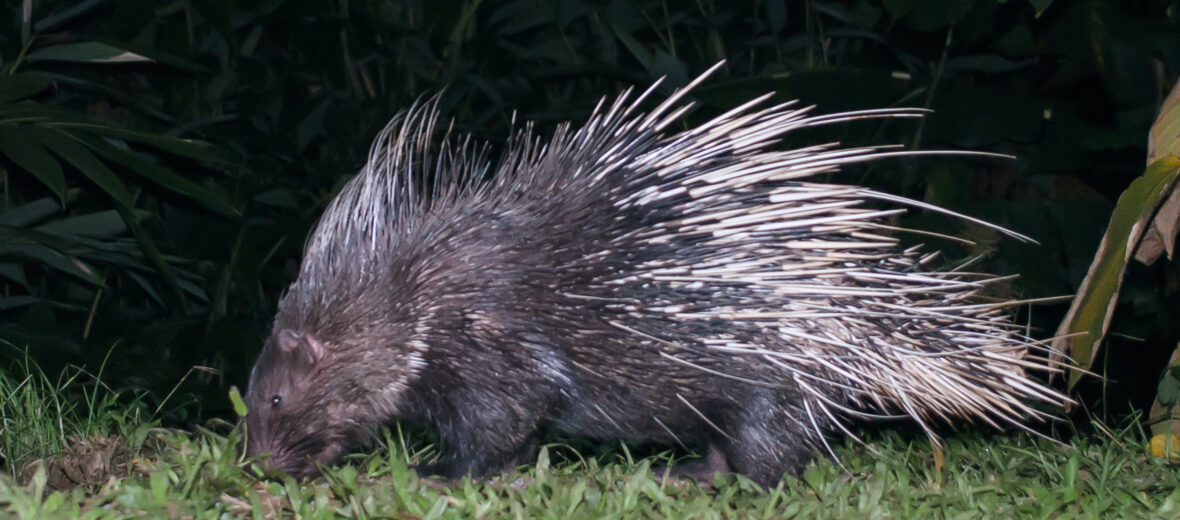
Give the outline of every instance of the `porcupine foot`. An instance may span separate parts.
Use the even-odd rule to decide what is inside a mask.
[[[704,457],[675,463],[670,466],[656,465],[651,468],[657,479],[663,479],[666,473],[673,480],[690,480],[696,482],[700,487],[711,488],[714,475],[718,473],[728,473],[732,471],[721,449],[715,444],[710,443]]]
[[[774,488],[786,474],[798,475],[806,464],[813,458],[813,450],[818,440],[817,425],[805,424],[791,416],[806,417],[805,412],[782,397],[773,398],[763,395],[750,401],[739,414],[728,435],[718,436],[717,443],[730,470],[742,474],[765,488]]]
[[[675,464],[668,468],[661,466],[653,467],[653,473],[659,478],[667,472],[671,477],[691,479],[703,487],[711,487],[715,473],[740,473],[767,489],[776,487],[784,475],[797,475],[813,456],[813,449],[819,440],[816,428],[823,427],[826,421],[816,424],[806,423],[792,418],[793,414],[806,418],[805,412],[787,398],[770,394],[752,396],[747,404],[728,419],[722,429],[714,431],[704,457]]]
[[[742,470],[732,464],[722,449],[718,445],[711,444],[705,457],[673,464],[669,467],[662,465],[653,466],[652,471],[657,479],[663,479],[667,473],[668,478],[690,480],[704,488],[711,488],[715,474],[741,473],[766,489],[775,488],[784,475],[796,475],[811,457],[808,452],[797,453],[792,457],[785,457],[767,454],[736,453],[737,447],[730,448],[736,464],[742,464]]]

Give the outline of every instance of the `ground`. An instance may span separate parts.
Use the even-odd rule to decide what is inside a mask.
[[[64,454],[31,463],[17,477],[0,476],[0,509],[27,518],[102,518],[144,515],[165,518],[279,517],[324,518],[340,516],[364,518],[881,518],[1049,518],[1180,518],[1180,476],[1173,468],[1116,439],[1090,440],[1079,438],[1065,447],[1023,434],[1003,435],[971,434],[947,438],[944,467],[938,469],[929,443],[892,433],[874,434],[867,448],[850,442],[836,448],[840,463],[824,458],[810,465],[800,478],[786,478],[777,489],[763,491],[739,476],[717,476],[711,489],[653,474],[652,469],[667,461],[659,455],[633,461],[624,447],[585,459],[567,445],[547,445],[534,465],[489,482],[442,483],[419,478],[407,463],[432,455],[433,449],[409,449],[393,435],[387,436],[387,447],[359,456],[311,481],[257,480],[244,471],[235,434],[150,429],[138,451],[126,447],[128,439],[76,440]],[[97,450],[87,455],[74,446]]]
[[[535,463],[502,477],[483,482],[441,482],[420,478],[411,468],[437,454],[427,438],[395,429],[384,431],[377,446],[310,480],[259,480],[248,469],[252,461],[241,458],[240,437],[232,422],[214,419],[187,430],[160,427],[161,407],[145,407],[142,400],[86,381],[89,375],[80,372],[52,381],[38,374],[15,378],[0,373],[0,516],[31,518],[333,518],[847,518],[1180,518],[1180,475],[1175,464],[1145,453],[1146,434],[1131,420],[1124,429],[1110,429],[1094,418],[1082,426],[1063,422],[1046,433],[1063,443],[1021,432],[947,432],[941,454],[913,427],[880,427],[863,434],[864,444],[847,439],[833,441],[836,459],[822,455],[797,478],[787,476],[776,489],[763,490],[741,476],[721,475],[708,486],[665,478],[669,453],[611,444],[546,444]]]

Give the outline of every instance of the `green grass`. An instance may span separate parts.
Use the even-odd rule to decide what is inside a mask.
[[[372,453],[361,455],[311,481],[261,481],[249,476],[233,426],[220,420],[194,433],[158,428],[140,406],[126,404],[78,370],[56,381],[43,377],[2,377],[5,470],[0,477],[0,515],[28,518],[272,518],[277,516],[303,518],[355,517],[360,518],[1154,518],[1180,518],[1180,474],[1173,465],[1144,457],[1142,434],[1133,429],[1100,438],[1077,437],[1066,447],[1027,435],[959,434],[946,439],[944,467],[936,469],[930,444],[895,433],[871,433],[866,447],[847,441],[835,447],[840,465],[824,456],[809,466],[800,478],[786,478],[778,488],[764,492],[742,477],[718,475],[711,490],[682,482],[665,482],[650,469],[666,461],[658,456],[634,459],[624,447],[585,457],[566,445],[545,446],[534,466],[487,482],[446,484],[420,479],[409,466],[434,452],[393,432]]]
[[[101,383],[101,373],[96,375],[76,367],[68,367],[52,380],[26,356],[14,373],[0,369],[0,462],[10,475],[21,469],[22,462],[43,458],[59,452],[74,439],[121,437],[143,441],[148,427],[147,414],[137,399],[130,405],[120,403],[118,393]],[[5,342],[0,341],[0,347],[12,347]]]

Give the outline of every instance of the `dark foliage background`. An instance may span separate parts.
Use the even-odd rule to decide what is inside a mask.
[[[1012,298],[1070,295],[1082,279],[1118,193],[1144,168],[1146,134],[1162,97],[1180,72],[1180,2],[1160,0],[852,0],[764,1],[576,0],[220,0],[6,1],[0,11],[0,339],[0,356],[15,361],[27,352],[48,370],[70,363],[103,370],[108,383],[144,388],[158,401],[184,380],[162,413],[179,422],[226,411],[227,385],[242,385],[265,336],[278,296],[295,275],[307,230],[333,194],[362,164],[370,140],[391,115],[417,98],[447,88],[441,104],[459,129],[498,143],[514,120],[536,120],[542,128],[586,117],[601,97],[666,75],[665,93],[724,58],[726,66],[697,93],[700,119],[768,91],[816,105],[819,112],[890,106],[926,106],[936,111],[923,122],[868,122],[810,134],[800,139],[993,151],[1017,156],[1016,161],[940,158],[888,162],[840,174],[838,181],[862,183],[999,223],[1036,238],[1040,245],[1020,244],[940,216],[911,211],[902,224],[972,238],[981,245],[970,251],[935,242],[953,260],[984,254],[983,270],[1022,275],[1006,289]],[[1174,263],[1131,269],[1113,328],[1106,386],[1092,381],[1086,391],[1114,412],[1149,404],[1160,369],[1180,335],[1177,308],[1180,280]],[[1025,310],[1037,336],[1050,336],[1066,307],[1063,303]]]

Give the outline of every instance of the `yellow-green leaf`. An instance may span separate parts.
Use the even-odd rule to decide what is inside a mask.
[[[1153,124],[1149,133],[1147,164],[1163,156],[1180,156],[1180,83],[1176,83],[1162,105],[1158,116]]]
[[[248,409],[239,391],[235,386],[231,386],[228,395],[236,415],[240,417],[244,417],[248,414]]]
[[[1176,238],[1180,230],[1180,192],[1174,191],[1157,213],[1136,252],[1135,259],[1146,265],[1152,265],[1165,251],[1170,260],[1174,255]],[[1160,157],[1180,155],[1180,82],[1173,88],[1161,107],[1160,111],[1150,130],[1148,144],[1147,165]]]
[[[1080,368],[1087,369],[1091,366],[1099,346],[1109,327],[1127,263],[1156,209],[1172,189],[1180,172],[1180,159],[1174,156],[1165,156],[1153,162],[1142,176],[1134,181],[1120,197],[1094,259],[1052,343],[1054,352],[1069,355]],[[1072,371],[1069,377],[1069,387],[1073,387],[1082,375],[1081,371]]]

